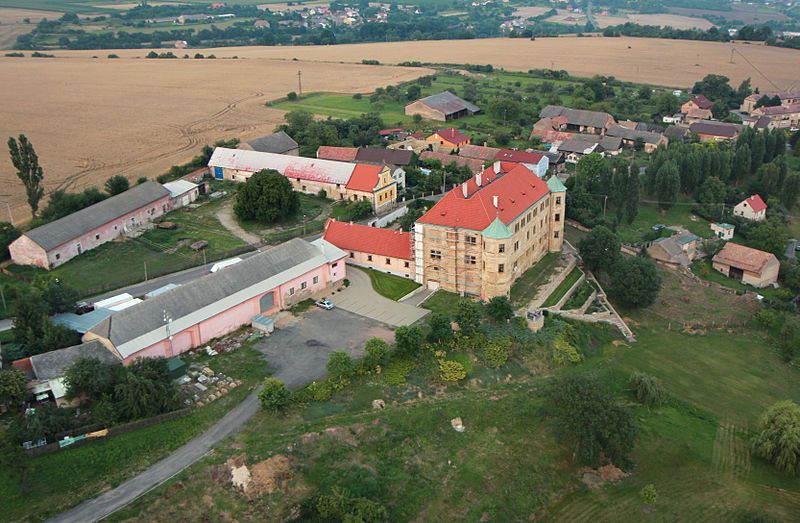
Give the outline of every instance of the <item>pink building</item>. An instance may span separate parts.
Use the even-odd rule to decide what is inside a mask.
[[[96,204],[27,232],[14,241],[9,247],[12,261],[19,265],[31,265],[48,269],[56,267],[87,251],[150,223],[171,209],[172,202],[169,191],[157,182],[146,182]]]
[[[345,252],[321,239],[311,243],[297,238],[225,268],[114,314],[86,333],[83,338],[85,342],[96,340],[122,359],[126,365],[139,357],[171,357],[188,351],[251,323],[257,316],[269,316],[307,298],[315,298],[346,278]]]

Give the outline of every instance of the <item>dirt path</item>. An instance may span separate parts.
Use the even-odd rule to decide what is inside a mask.
[[[260,237],[245,230],[240,226],[233,215],[233,209],[232,211],[233,202],[229,201],[220,207],[216,214],[217,217],[222,225],[233,234],[247,243],[253,246],[260,246],[262,242]]]

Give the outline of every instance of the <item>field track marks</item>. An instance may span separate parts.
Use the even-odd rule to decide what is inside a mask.
[[[712,451],[712,462],[715,470],[725,475],[740,479],[744,479],[749,475],[751,467],[751,453],[746,441],[736,433],[740,431],[730,422],[721,421],[718,425]]]

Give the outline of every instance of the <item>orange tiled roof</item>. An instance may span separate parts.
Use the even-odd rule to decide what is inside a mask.
[[[354,251],[409,260],[413,258],[411,239],[411,233],[337,221],[330,218],[326,224],[323,239],[345,251]]]
[[[372,192],[378,183],[380,174],[383,168],[384,167],[378,165],[356,164],[352,174],[346,186],[347,189],[366,192]]]

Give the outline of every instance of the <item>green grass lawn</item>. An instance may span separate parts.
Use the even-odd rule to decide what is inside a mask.
[[[422,307],[436,313],[438,313],[452,318],[456,312],[458,304],[463,298],[457,294],[442,290],[437,290],[427,299],[423,302]]]
[[[203,264],[204,259],[209,262],[233,256],[253,249],[244,242],[225,229],[214,215],[223,202],[219,200],[207,203],[192,211],[178,210],[165,215],[164,220],[176,223],[178,227],[174,230],[154,229],[144,233],[140,237],[117,242],[109,242],[85,253],[50,271],[54,275],[63,279],[78,290],[81,296],[89,296],[145,280],[145,266],[147,277],[151,278]],[[190,243],[203,239],[209,242],[205,250],[205,259],[202,251],[194,251],[189,248]]]
[[[395,302],[421,286],[411,279],[389,274],[375,270],[368,269],[356,268],[365,272],[369,275],[373,289],[379,294]]]
[[[682,196],[678,203],[662,214],[657,205],[648,203],[640,203],[638,215],[632,224],[623,223],[618,226],[617,233],[621,241],[628,243],[637,243],[642,241],[645,234],[652,232],[652,226],[658,224],[669,226],[681,225],[694,234],[702,238],[711,238],[713,234],[708,221],[691,213],[692,203],[690,199]]]
[[[269,105],[274,108],[287,111],[294,111],[301,110],[315,114],[344,119],[358,117],[365,113],[376,112],[376,107],[372,105],[367,95],[355,100],[351,95],[327,93],[313,93],[305,95],[295,102],[285,101]],[[380,112],[385,123],[410,123],[413,119],[404,115],[404,106],[399,103],[384,104]]]
[[[254,234],[264,235],[268,231],[272,231],[278,229],[292,229],[298,226],[302,229],[304,221],[307,227],[315,221],[332,202],[319,196],[302,193],[298,193],[300,202],[300,208],[293,216],[274,224],[265,225],[259,222],[242,220],[237,217],[237,223],[245,230]]]
[[[27,462],[23,479],[9,468],[0,468],[0,498],[4,499],[0,521],[39,520],[56,514],[118,484],[157,461],[203,431],[246,397],[252,387],[266,376],[266,365],[260,353],[251,347],[243,347],[237,351],[212,358],[205,357],[195,360],[207,363],[213,369],[242,380],[244,384],[204,408],[197,409],[187,416],[115,436],[90,444],[32,458]]]
[[[566,294],[582,275],[582,271],[578,267],[574,267],[564,279],[548,297],[543,303],[543,307],[550,307],[556,305]]]
[[[568,310],[577,309],[584,305],[589,297],[595,289],[593,285],[589,281],[585,280],[573,293],[561,309]]]
[[[559,253],[548,253],[537,263],[532,267],[523,273],[521,277],[513,284],[510,295],[512,303],[517,306],[523,306],[530,302],[536,295],[540,286],[548,281],[554,272],[557,265],[560,259]]]

